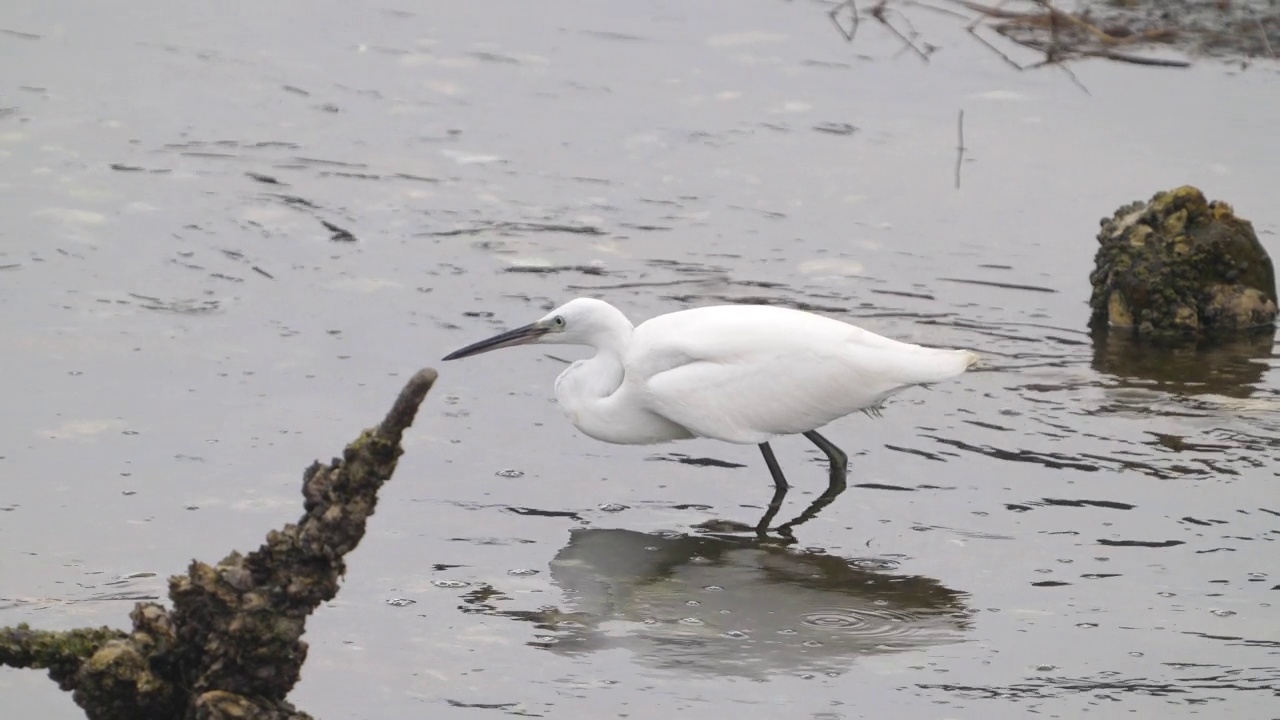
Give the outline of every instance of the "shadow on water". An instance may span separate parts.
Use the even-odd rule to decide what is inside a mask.
[[[932,578],[892,573],[896,563],[884,558],[850,559],[783,546],[756,538],[638,532],[620,529],[574,529],[569,542],[550,563],[551,578],[565,593],[567,607],[524,611],[499,609],[506,598],[499,589],[485,586],[467,595],[462,610],[535,623],[542,633],[529,643],[558,653],[577,654],[621,648],[631,650],[641,663],[662,669],[691,670],[714,675],[759,678],[780,673],[843,673],[859,657],[960,642],[971,624],[964,593],[944,587]]]
[[[1100,372],[1115,376],[1125,385],[1147,387],[1154,390],[1186,395],[1213,394],[1236,398],[1248,398],[1263,384],[1263,377],[1269,369],[1275,341],[1276,327],[1269,327],[1229,341],[1208,345],[1177,347],[1161,347],[1133,341],[1126,333],[1101,330],[1093,334],[1093,368]]]

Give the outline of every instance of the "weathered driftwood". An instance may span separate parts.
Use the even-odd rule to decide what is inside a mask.
[[[400,441],[437,376],[428,368],[410,379],[381,425],[364,432],[327,466],[316,462],[303,473],[304,514],[298,522],[270,532],[261,548],[245,556],[235,551],[214,566],[194,560],[185,574],[169,578],[171,610],[154,603],[138,603],[131,614],[133,632],[102,628],[55,632],[34,630],[25,625],[0,629],[0,666],[45,669],[93,720],[276,720],[309,718],[285,700],[298,679],[308,646],[300,639],[309,613],[336,595],[345,567],[343,557],[357,546],[375,509],[378,489],[391,477],[401,452]]]

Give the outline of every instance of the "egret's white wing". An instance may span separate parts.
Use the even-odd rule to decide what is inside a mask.
[[[637,326],[626,360],[626,392],[652,411],[698,435],[739,443],[760,443],[775,435],[809,431],[858,410],[877,405],[891,394],[910,385],[940,380],[959,374],[977,358],[967,351],[937,350],[895,341],[838,321],[806,313],[765,306],[719,306],[672,313]]]

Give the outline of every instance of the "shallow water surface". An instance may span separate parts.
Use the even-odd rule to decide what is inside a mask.
[[[1017,73],[942,14],[911,15],[936,50],[926,65],[871,23],[851,46],[833,32],[821,3],[745,2],[381,5],[279,3],[235,8],[149,3],[13,2],[0,11],[0,297],[8,410],[0,422],[0,624],[124,626],[133,601],[164,597],[164,579],[195,557],[213,561],[297,516],[300,471],[378,420],[405,379],[424,364],[442,370],[339,596],[309,623],[310,656],[294,701],[320,718],[532,716],[907,718],[1188,715],[1271,718],[1280,692],[1280,500],[1275,487],[1280,434],[1273,332],[1212,351],[1156,351],[1088,334],[1086,300],[1098,219],[1120,205],[1187,182],[1230,202],[1275,251],[1274,158],[1280,156],[1280,80],[1274,64],[1205,63],[1184,72],[1092,63]],[[792,545],[737,531],[762,515],[773,489],[757,449],[700,441],[656,447],[610,447],[577,434],[553,405],[550,386],[576,348],[521,348],[440,365],[444,353],[537,316],[580,293],[610,300],[636,319],[713,302],[770,302],[811,309],[903,340],[976,349],[985,362],[961,379],[895,396],[880,418],[848,417],[823,432],[851,455],[850,490],[797,529]],[[0,671],[0,694],[14,717],[79,718],[73,703],[40,674]],[[794,486],[779,518],[795,517],[826,487],[824,457],[800,437],[773,444]],[[964,154],[955,188],[959,111],[964,110]]]

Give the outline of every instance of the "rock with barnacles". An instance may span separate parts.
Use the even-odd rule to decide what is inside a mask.
[[[1097,328],[1126,329],[1139,339],[1212,339],[1250,329],[1273,326],[1278,311],[1274,271],[1271,261],[1249,222],[1235,216],[1230,206],[1222,201],[1207,202],[1199,188],[1185,186],[1156,194],[1149,202],[1139,202],[1119,208],[1113,216],[1103,220],[1091,283],[1092,324]]]

